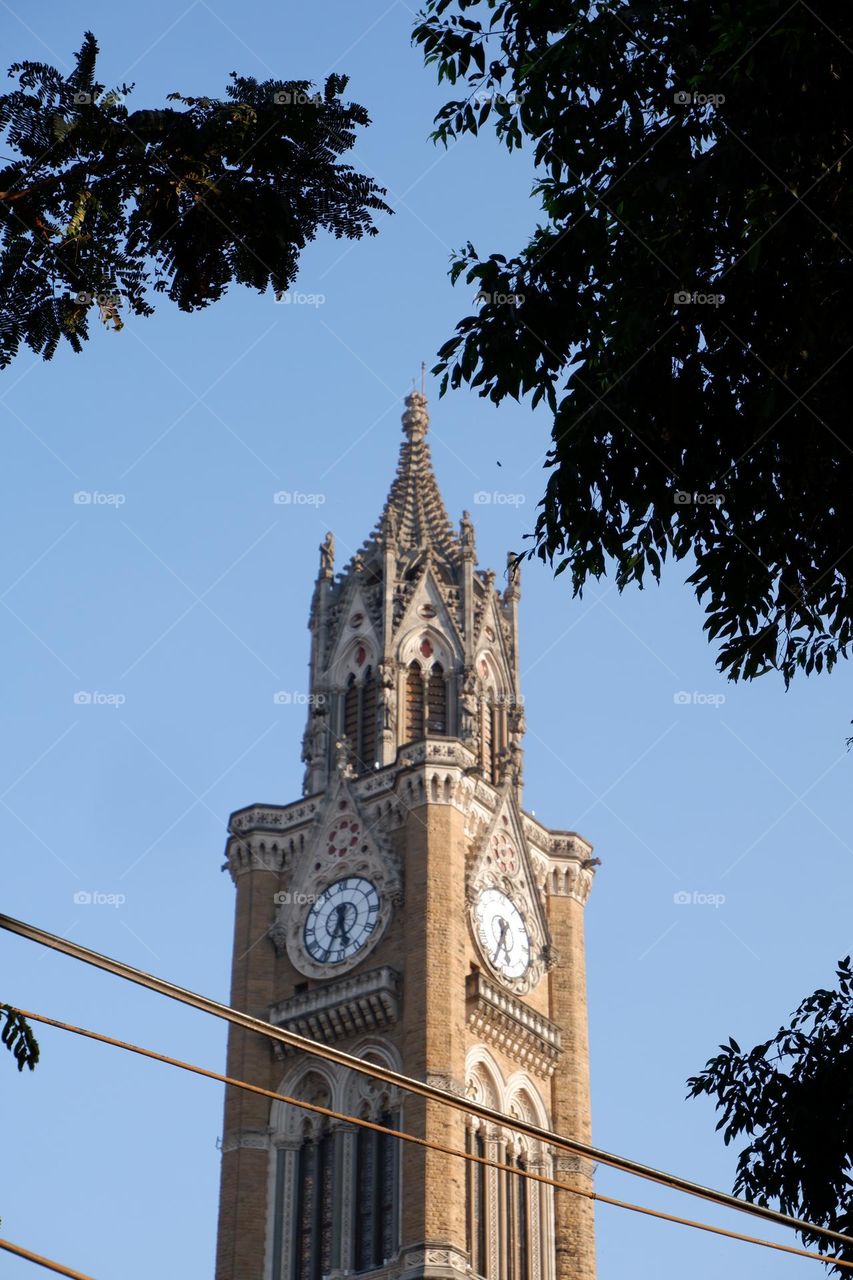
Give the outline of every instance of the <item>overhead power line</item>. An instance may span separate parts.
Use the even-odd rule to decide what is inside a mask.
[[[521,1119],[507,1116],[472,1099],[464,1098],[376,1063],[367,1062],[330,1045],[315,1041],[264,1021],[32,925],[0,913],[0,928],[65,954],[175,1000],[303,1052],[329,1061],[505,1128],[510,1128],[540,1142],[656,1183],[765,1220],[853,1247],[853,1238],[762,1205],[752,1203],[627,1158],[569,1138]]]
[[[95,1031],[70,1024],[27,1010],[16,1010],[30,1020],[128,1051],[206,1078],[340,1121],[383,1134],[472,1163],[503,1171],[532,1182],[546,1185],[562,1192],[721,1236],[853,1270],[853,1262],[736,1232],[710,1224],[666,1213],[646,1206],[624,1201],[599,1193],[569,1186],[549,1176],[413,1135],[408,1132],[287,1095],[174,1058],[132,1043],[119,1040]]]
[[[54,1273],[72,1280],[94,1280],[91,1276],[65,1266],[55,1261],[34,1253],[27,1249],[8,1240],[0,1238],[0,1249],[22,1258]]]

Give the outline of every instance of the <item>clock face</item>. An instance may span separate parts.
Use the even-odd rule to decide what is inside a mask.
[[[519,979],[525,974],[530,964],[531,954],[530,938],[520,912],[508,897],[496,888],[488,888],[481,893],[476,903],[475,914],[479,944],[490,965],[505,979]]]
[[[311,907],[304,926],[304,944],[311,958],[322,964],[335,964],[347,960],[363,947],[373,933],[379,915],[380,899],[375,885],[368,879],[353,876],[341,879],[328,886]]]

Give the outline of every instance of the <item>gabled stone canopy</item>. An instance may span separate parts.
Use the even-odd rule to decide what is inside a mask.
[[[434,474],[427,436],[429,425],[426,396],[414,390],[406,398],[397,470],[379,520],[373,532],[340,573],[335,573],[333,533],[324,541],[309,623],[312,635],[310,715],[303,746],[306,795],[324,789],[341,755],[339,743],[346,736],[345,752],[357,772],[394,762],[399,749],[407,743],[437,734],[461,739],[479,758],[485,779],[497,785],[511,776],[520,797],[521,775],[522,698],[518,687],[517,608],[520,595],[518,571],[508,572],[502,590],[496,588],[494,571],[477,569],[474,528],[466,511],[455,533]],[[423,679],[423,705],[420,723],[411,706],[420,699],[413,670]]]

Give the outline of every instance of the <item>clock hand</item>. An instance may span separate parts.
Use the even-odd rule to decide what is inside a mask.
[[[497,921],[500,931],[495,952],[493,959],[493,963],[497,965],[501,950],[505,953],[508,962],[510,959],[509,947],[507,943],[507,936],[509,929],[509,924],[503,917],[499,917]]]
[[[341,903],[336,906],[334,927],[329,931],[330,945],[327,951],[327,957],[333,949],[331,945],[336,939],[340,939],[340,945],[345,948],[349,944],[350,938],[350,931],[347,925],[347,903]]]

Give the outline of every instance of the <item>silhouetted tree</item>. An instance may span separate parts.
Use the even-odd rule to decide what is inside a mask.
[[[350,239],[377,233],[370,213],[388,210],[381,187],[338,159],[353,146],[357,128],[370,124],[364,107],[341,100],[348,78],[331,74],[320,93],[307,81],[256,80],[232,74],[223,99],[167,95],[182,106],[129,111],[124,101],[133,85],[106,92],[94,77],[98,45],[88,32],[68,77],[46,63],[18,62],[9,69],[20,87],[0,97],[0,137],[18,155],[0,170],[0,367],[10,363],[22,342],[49,360],[64,336],[77,352],[88,335],[88,317],[96,307],[105,323],[121,328],[123,307],[138,315],[152,315],[148,284],[153,269],[153,291],[164,293],[185,312],[219,300],[232,280],[258,289],[286,290],[296,275],[300,251],[322,229]]]
[[[831,667],[853,639],[853,503],[853,435],[850,412],[853,353],[853,190],[849,178],[853,137],[853,8],[839,0],[817,6],[770,0],[428,0],[413,33],[429,64],[462,93],[439,110],[434,138],[444,144],[491,122],[508,150],[525,147],[537,167],[538,225],[514,256],[479,254],[471,243],[454,257],[451,274],[478,286],[477,307],[438,353],[445,387],[468,383],[497,403],[507,396],[545,402],[554,417],[549,478],[531,553],[569,572],[576,592],[612,564],[619,588],[660,575],[666,557],[696,559],[689,581],[705,605],[708,639],[719,642],[718,665],[729,677],[749,679],[777,667],[785,678]]]
[[[739,1153],[734,1193],[837,1232],[853,1236],[853,975],[848,957],[838,963],[838,990],[818,990],[799,1005],[788,1027],[782,1027],[774,1038],[744,1053],[732,1038],[707,1065],[702,1073],[688,1081],[691,1097],[707,1094],[716,1098],[726,1145],[745,1134],[751,1142]],[[853,1252],[814,1234],[803,1234],[805,1245],[853,1262]],[[832,1267],[833,1271],[846,1275],[846,1269]]]

